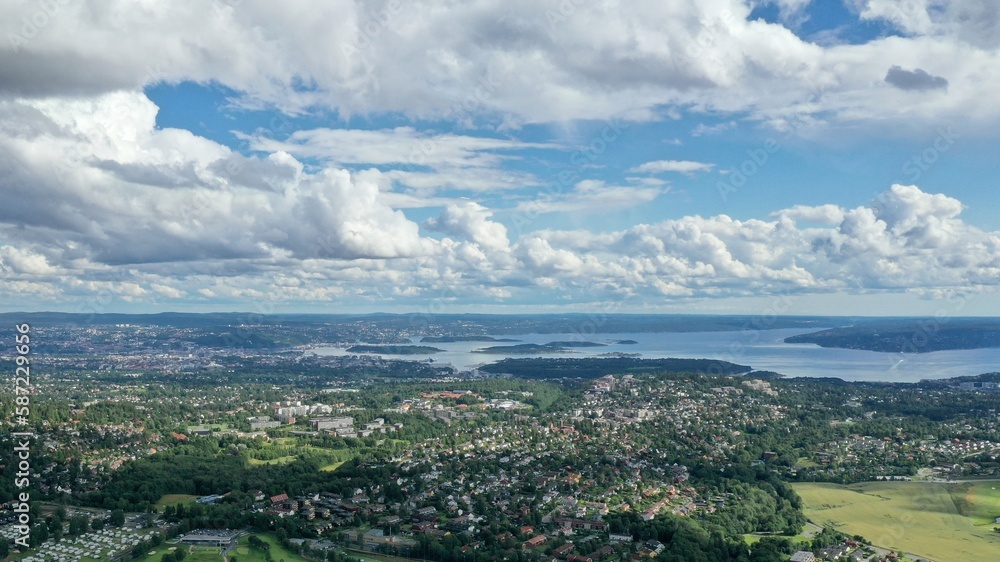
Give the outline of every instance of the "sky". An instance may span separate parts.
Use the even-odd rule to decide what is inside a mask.
[[[1000,5],[992,0],[380,0],[282,1],[32,0],[0,5],[0,310],[81,312],[236,311],[257,312],[534,312],[1000,316],[1000,158],[996,158],[1000,131]]]

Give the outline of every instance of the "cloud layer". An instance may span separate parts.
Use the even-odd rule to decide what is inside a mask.
[[[997,84],[1000,73],[995,61],[1000,42],[998,5],[988,0],[852,0],[859,17],[892,25],[901,33],[863,43],[820,45],[803,40],[781,24],[749,19],[753,3],[745,0],[598,2],[559,0],[471,1],[440,8],[435,1],[359,0],[265,2],[216,0],[210,4],[174,2],[146,8],[125,0],[38,3],[26,0],[3,3],[0,21],[10,22],[6,48],[0,50],[0,93],[15,96],[89,96],[156,83],[188,80],[222,83],[238,92],[235,102],[250,107],[275,106],[292,113],[323,106],[344,115],[400,112],[411,117],[441,118],[471,125],[478,123],[510,124],[618,117],[645,120],[663,119],[669,107],[746,113],[757,121],[778,123],[806,115],[822,122],[860,121],[870,117],[909,119],[931,113],[956,119],[998,119],[1000,109],[976,98],[984,83]],[[884,85],[887,67],[916,68],[932,77],[948,74],[948,94],[914,99],[902,107]],[[785,20],[801,16],[806,0],[778,1]]]
[[[447,203],[438,214],[419,225],[391,205],[391,180],[376,169],[348,172],[332,164],[309,170],[284,150],[251,159],[185,131],[154,127],[155,106],[141,94],[120,92],[82,100],[25,99],[0,105],[0,168],[9,204],[0,208],[0,261],[4,298],[57,302],[104,294],[135,302],[195,302],[217,298],[263,298],[301,302],[352,300],[412,302],[446,291],[472,299],[529,303],[543,290],[567,299],[635,298],[655,304],[659,299],[757,295],[777,292],[820,293],[843,291],[974,291],[1000,283],[1000,233],[983,231],[962,222],[962,203],[945,195],[925,193],[915,186],[894,185],[873,201],[849,209],[833,205],[791,207],[759,219],[689,216],[607,232],[529,228],[539,214],[562,211],[603,211],[617,205],[641,204],[665,193],[658,186],[612,186],[587,179],[563,195],[505,209],[521,227],[517,236],[493,216],[498,211],[469,200]],[[454,158],[484,158],[460,150]]]
[[[558,191],[544,192],[539,162],[525,158],[525,151],[581,151],[571,142],[529,142],[517,138],[611,118],[620,123],[668,121],[692,115],[722,118],[690,130],[700,141],[723,138],[745,121],[781,131],[895,130],[971,124],[969,137],[1000,124],[1000,106],[984,95],[1000,84],[1000,12],[991,0],[850,0],[857,17],[885,25],[892,32],[863,43],[807,41],[795,33],[809,0],[777,0],[780,23],[749,17],[756,3],[748,0],[585,2],[578,0],[475,0],[443,6],[430,0],[237,1],[144,3],[122,0],[24,1],[0,5],[0,21],[8,22],[0,60],[0,293],[5,302],[64,309],[67,302],[102,307],[120,300],[159,308],[257,302],[306,308],[315,303],[420,306],[434,299],[507,304],[633,302],[640,308],[679,300],[793,294],[911,292],[928,295],[988,291],[1000,281],[1000,235],[965,223],[960,200],[912,185],[888,185],[873,201],[790,206],[756,218],[690,215],[596,229],[593,216],[641,209],[675,194],[674,184],[717,173],[714,157],[645,155],[613,181],[586,174],[599,165],[586,159]],[[381,117],[395,124],[368,128],[323,126],[280,134],[255,129],[235,132],[248,148],[242,153],[190,131],[156,126],[157,107],[143,92],[152,85],[187,81],[227,87],[231,108],[276,110],[285,115],[333,115],[328,122],[355,123]]]

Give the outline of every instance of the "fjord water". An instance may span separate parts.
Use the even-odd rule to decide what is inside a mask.
[[[627,333],[499,335],[495,337],[515,339],[520,343],[542,344],[557,341],[588,341],[608,345],[600,347],[574,348],[571,353],[515,355],[473,353],[474,350],[490,346],[506,346],[514,343],[466,342],[420,344],[436,347],[445,351],[429,355],[410,355],[402,356],[383,354],[385,358],[420,360],[431,358],[437,363],[448,363],[461,370],[511,357],[592,357],[607,353],[639,353],[641,358],[703,358],[724,360],[762,370],[774,371],[790,377],[835,377],[849,381],[917,382],[922,379],[936,379],[1000,371],[1000,348],[940,351],[927,353],[891,353],[819,347],[813,344],[785,344],[783,338],[816,331],[812,329],[776,329],[744,331]],[[347,353],[343,348],[317,348],[309,351],[322,355],[342,355]],[[635,340],[637,344],[617,344],[621,340]],[[413,343],[418,343],[420,338],[413,338]]]

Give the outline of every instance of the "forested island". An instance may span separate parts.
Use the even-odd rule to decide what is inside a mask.
[[[479,335],[472,335],[468,336],[426,336],[421,338],[421,343],[445,343],[468,342],[516,342],[520,340],[505,338],[497,338],[489,336]]]
[[[473,353],[492,354],[504,355],[515,354],[521,355],[526,354],[548,354],[565,353],[569,352],[571,348],[596,347],[602,347],[606,344],[586,341],[558,341],[542,344],[536,344],[530,343],[502,346],[494,346],[473,350]]]
[[[345,350],[352,353],[367,353],[380,354],[403,355],[426,355],[440,352],[444,350],[430,346],[404,345],[354,345]]]
[[[506,359],[480,367],[481,371],[498,374],[507,374],[526,379],[547,379],[576,378],[591,379],[615,373],[683,372],[726,375],[751,372],[751,367],[718,360],[700,359],[643,359],[628,357],[589,357],[587,358],[528,358]]]

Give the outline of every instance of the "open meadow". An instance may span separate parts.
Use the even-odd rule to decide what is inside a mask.
[[[844,486],[824,483],[800,483],[792,485],[803,500],[805,516],[815,523],[836,529],[849,535],[861,535],[877,546],[922,555],[939,562],[959,562],[1000,559],[1000,534],[993,531],[995,517],[1000,517],[1000,482],[987,482],[971,484],[949,484],[914,482],[870,482]]]
[[[155,504],[157,508],[161,510],[167,506],[186,505],[195,503],[198,498],[196,495],[184,494],[165,494]]]

